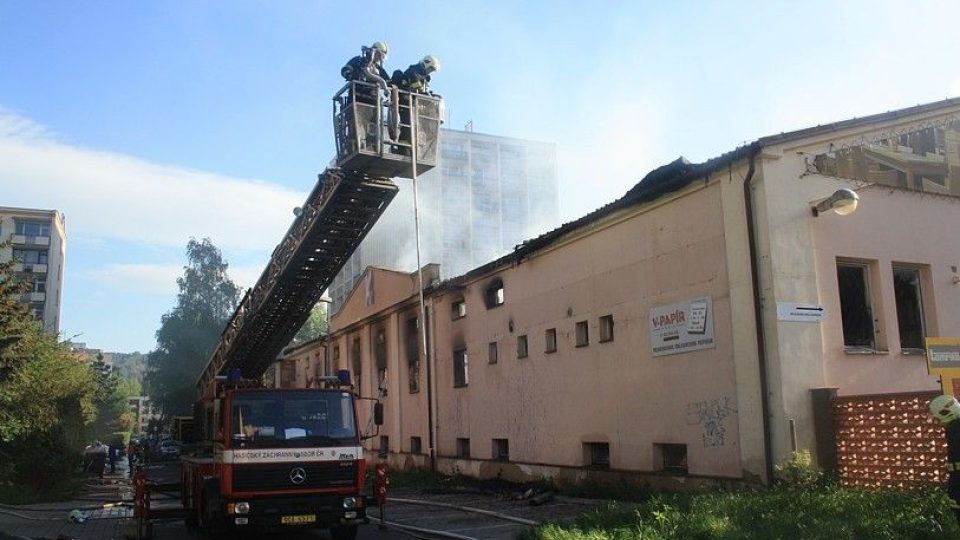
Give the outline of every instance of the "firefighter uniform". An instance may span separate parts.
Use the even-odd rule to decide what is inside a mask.
[[[947,444],[947,469],[948,473],[947,492],[948,496],[952,501],[952,509],[960,525],[960,403],[952,396],[942,395],[934,398],[930,403],[930,412],[944,426]]]

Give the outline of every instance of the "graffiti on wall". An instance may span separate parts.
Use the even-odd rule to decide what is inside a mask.
[[[737,410],[733,407],[729,397],[688,403],[686,407],[686,420],[688,425],[702,425],[702,438],[704,447],[717,447],[725,445],[727,429],[725,425],[725,420],[732,415],[736,414]]]

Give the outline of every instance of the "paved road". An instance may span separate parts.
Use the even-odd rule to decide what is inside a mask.
[[[103,481],[91,481],[78,499],[70,502],[24,507],[0,506],[0,532],[30,538],[55,538],[60,535],[86,540],[111,540],[124,538],[126,533],[133,534],[130,508],[122,506],[103,507],[104,503],[117,503],[124,499],[127,483],[123,469],[115,475],[107,475]],[[445,531],[481,540],[511,540],[528,525],[455,509],[391,501],[384,509],[387,522]],[[530,506],[528,501],[473,491],[424,492],[412,490],[392,490],[390,497],[482,509],[534,521],[565,521],[589,510],[593,503],[573,500],[558,500],[542,506]],[[197,533],[188,531],[181,520],[156,521],[153,525],[153,538],[160,540],[202,537]],[[320,530],[278,528],[262,532],[255,537],[297,540],[329,538],[328,532]],[[410,536],[394,530],[382,530],[375,524],[360,526],[359,540],[409,540]],[[179,473],[175,463],[150,466],[149,475],[162,482],[176,481]],[[88,518],[84,523],[73,523],[67,519],[72,508],[81,509]],[[371,508],[371,517],[379,517],[379,509]]]

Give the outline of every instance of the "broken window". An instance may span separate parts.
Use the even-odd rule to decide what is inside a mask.
[[[496,278],[490,282],[485,291],[485,302],[488,309],[502,305],[504,302],[504,286],[502,281],[500,278]]]
[[[603,442],[583,442],[584,464],[589,467],[600,469],[610,469],[609,448],[609,443]]]
[[[844,342],[844,347],[875,349],[873,314],[866,265],[851,263],[838,263],[837,268]]]
[[[550,328],[545,331],[545,352],[548,353],[556,352],[557,348],[557,336],[555,328]]]
[[[451,307],[451,316],[453,320],[462,318],[466,316],[466,307],[465,300],[461,299],[456,301],[452,302]]]
[[[456,438],[456,457],[461,458],[470,458],[470,438]]]
[[[654,444],[655,460],[655,466],[659,470],[675,474],[686,475],[688,471],[687,456],[687,446],[684,444]]]
[[[488,345],[488,364],[496,364],[498,361],[498,347],[497,342],[490,342]]]
[[[946,119],[909,132],[893,135],[880,135],[859,144],[834,146],[832,143],[827,151],[814,156],[807,166],[814,172],[825,175],[871,182],[927,192],[960,195],[960,168],[957,164],[960,153],[960,122],[955,119]]]
[[[492,439],[492,459],[496,460],[507,461],[509,460],[509,443],[507,439]]]
[[[517,337],[517,358],[524,358],[528,356],[528,343],[526,335],[522,335]]]
[[[904,267],[894,267],[893,271],[895,296],[901,349],[910,349],[923,350],[925,345],[925,333],[919,269]]]
[[[599,342],[605,342],[612,341],[614,338],[614,323],[612,315],[601,316],[599,320],[600,332]]]
[[[579,347],[587,346],[589,343],[589,334],[588,325],[587,321],[581,321],[576,323],[576,346]]]
[[[468,371],[468,361],[466,349],[454,350],[453,356],[454,370],[454,387],[457,388],[467,386],[469,382]]]

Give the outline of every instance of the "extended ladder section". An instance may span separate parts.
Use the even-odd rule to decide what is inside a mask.
[[[288,344],[309,316],[312,308],[397,193],[398,187],[390,179],[370,176],[362,172],[328,168],[321,176],[283,240],[274,251],[268,265],[253,288],[247,291],[229,322],[197,384],[200,396],[217,376],[232,368],[239,368],[244,377],[256,378],[263,374],[279,352]]]

